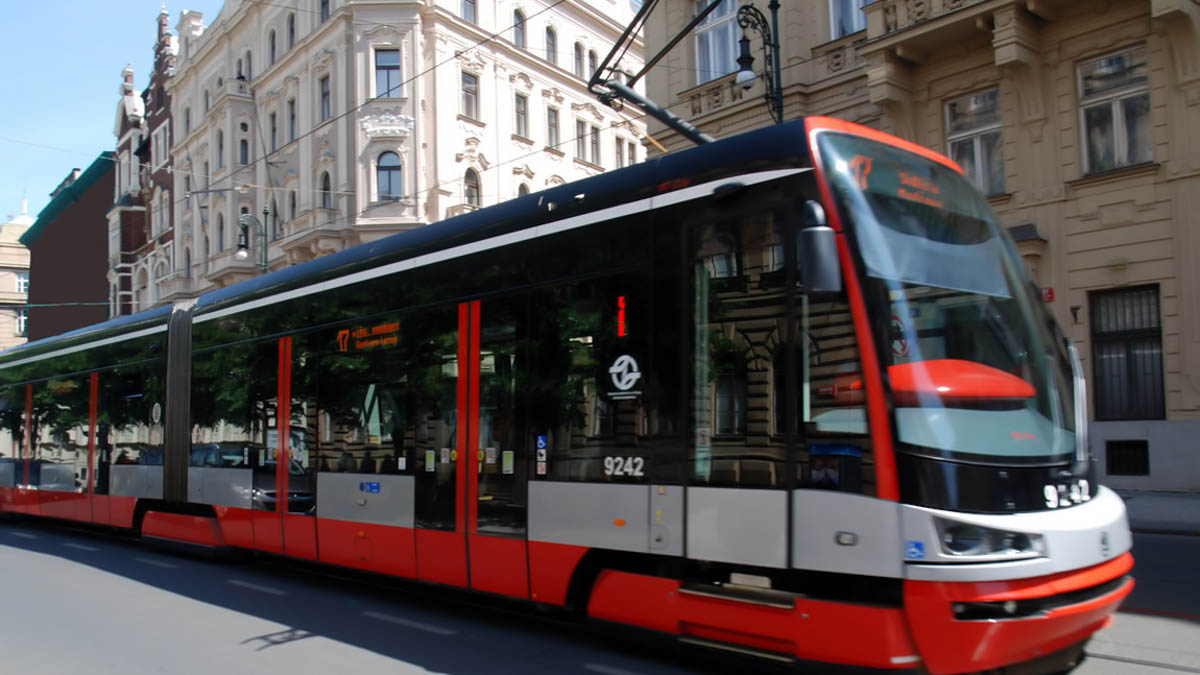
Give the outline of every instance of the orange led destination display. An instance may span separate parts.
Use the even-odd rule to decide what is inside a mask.
[[[339,331],[337,336],[338,350],[342,352],[367,350],[371,349],[392,347],[398,344],[399,338],[399,321],[378,324],[373,326],[363,326]]]

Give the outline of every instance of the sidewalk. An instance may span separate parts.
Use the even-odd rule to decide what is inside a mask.
[[[1131,527],[1136,532],[1152,532],[1178,534],[1200,535],[1200,492],[1170,492],[1131,490],[1115,490],[1125,501]]]

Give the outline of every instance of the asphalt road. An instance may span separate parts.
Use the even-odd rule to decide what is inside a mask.
[[[625,633],[599,633],[587,625],[502,602],[479,604],[475,596],[355,576],[338,577],[304,566],[261,559],[216,561],[166,550],[116,536],[30,521],[0,522],[0,660],[2,671],[29,675],[80,672],[98,675],[204,675],[340,673],[359,675],[406,673],[572,673],[616,675],[751,672],[759,669],[759,663],[714,661],[710,654],[695,656],[660,642],[642,643]],[[1112,626],[1098,634],[1089,647],[1089,658],[1077,672],[1082,675],[1163,675],[1200,672],[1200,537],[1135,535],[1138,586]]]

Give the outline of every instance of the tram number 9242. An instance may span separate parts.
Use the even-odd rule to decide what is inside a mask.
[[[644,459],[640,457],[605,456],[604,459],[604,472],[606,476],[623,476],[644,477]]]
[[[1061,507],[1067,507],[1089,501],[1091,497],[1088,480],[1081,479],[1067,484],[1046,484],[1043,489],[1047,507],[1053,509]]]

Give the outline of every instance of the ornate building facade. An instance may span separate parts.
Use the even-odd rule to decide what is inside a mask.
[[[1116,487],[1188,490],[1200,488],[1200,458],[1190,441],[1200,430],[1200,297],[1196,260],[1200,245],[1192,221],[1200,207],[1200,6],[1189,0],[876,0],[822,0],[780,3],[779,22],[784,119],[826,114],[888,131],[953,157],[988,197],[1001,222],[1009,228],[1032,275],[1064,330],[1079,344],[1089,378],[1092,447],[1103,481]],[[762,38],[749,33],[758,79],[748,91],[736,83],[740,5],[755,4],[769,18],[768,1],[725,0],[649,74],[648,95],[713,136],[724,137],[772,122],[764,92]],[[649,55],[659,51],[710,0],[662,0],[647,24],[645,40]],[[688,141],[653,122],[648,130],[669,149],[683,147]],[[768,397],[768,389],[750,374],[750,396]]]
[[[643,159],[644,125],[597,104],[586,90],[586,78],[633,15],[628,0],[573,0],[559,4],[530,0],[435,0],[379,3],[354,0],[295,0],[273,3],[228,0],[211,25],[197,12],[184,11],[177,26],[178,56],[163,99],[170,101],[173,136],[169,137],[173,232],[154,241],[171,249],[137,257],[133,285],[132,306],[139,309],[182,299],[250,277],[521,195]]]

